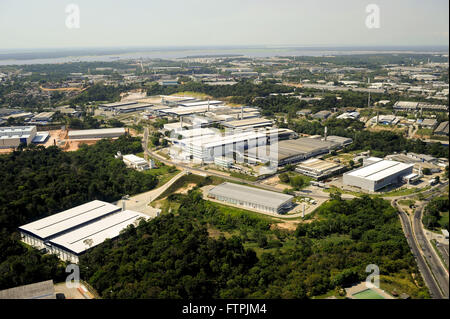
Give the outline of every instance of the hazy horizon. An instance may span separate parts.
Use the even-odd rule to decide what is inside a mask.
[[[350,0],[337,1],[329,0],[306,1],[284,0],[241,0],[215,1],[189,0],[155,1],[133,0],[129,1],[45,0],[40,1],[22,0],[3,0],[0,4],[0,50],[121,48],[214,47],[356,47],[391,46],[448,46],[448,14],[449,4],[447,0],[422,0],[372,1]],[[368,28],[365,22],[367,18],[366,5],[376,3],[380,11],[379,28]],[[79,28],[67,28],[66,20],[70,13],[66,13],[66,6],[73,3],[77,5],[80,11]]]

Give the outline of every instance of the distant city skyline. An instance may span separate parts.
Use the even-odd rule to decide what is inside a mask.
[[[145,1],[141,0],[122,1],[52,0],[31,1],[27,0],[1,0],[0,5],[0,50],[23,49],[86,48],[153,47],[244,46],[307,47],[340,47],[353,46],[362,47],[385,46],[448,46],[449,4],[447,0],[389,0],[372,1],[350,0],[337,1],[329,0],[304,1],[286,0],[230,0],[226,1],[200,0]],[[75,4],[80,10],[79,28],[67,28],[67,19],[73,12],[65,13],[68,4]],[[375,4],[379,9],[379,28],[367,26],[366,21],[373,12],[365,12],[369,4]]]

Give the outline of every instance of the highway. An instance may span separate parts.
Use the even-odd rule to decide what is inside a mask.
[[[442,263],[431,244],[427,238],[424,232],[422,220],[422,215],[425,207],[428,202],[432,197],[429,197],[423,204],[416,208],[413,221],[413,229],[417,240],[424,254],[427,259],[429,265],[441,289],[443,298],[449,298],[449,279],[448,272],[445,267]]]
[[[421,193],[424,195],[431,195],[425,199],[423,204],[416,208],[413,221],[412,223],[409,216],[397,203],[400,200],[409,198],[419,195],[416,194],[399,197],[392,200],[392,205],[396,208],[399,213],[405,235],[408,243],[417,262],[419,269],[433,299],[449,299],[449,280],[448,273],[431,246],[423,231],[423,226],[421,220],[422,211],[430,199],[438,194],[444,188],[448,185],[448,182]]]

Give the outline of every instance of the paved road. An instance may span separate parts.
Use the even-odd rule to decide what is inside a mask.
[[[439,243],[438,249],[441,253],[444,259],[445,263],[448,269],[449,265],[449,245],[444,245],[446,244]]]
[[[416,210],[414,216],[413,225],[413,229],[415,236],[436,279],[441,289],[443,298],[449,298],[449,278],[448,273],[431,244],[428,240],[424,232],[422,218],[423,211],[428,201],[427,199],[424,204],[420,205]]]
[[[448,298],[449,280],[447,271],[441,262],[423,233],[423,225],[421,221],[421,216],[425,203],[417,208],[412,224],[407,213],[397,205],[397,201],[399,200],[417,196],[417,193],[391,199],[393,205],[399,212],[402,225],[408,243],[417,262],[420,271],[428,288],[429,288],[431,296],[436,299]],[[426,202],[433,197],[439,194],[439,191],[445,188],[449,184],[447,182],[421,193],[425,196],[430,195],[426,198]]]
[[[403,229],[408,243],[417,262],[418,266],[426,285],[429,289],[432,298],[441,299],[442,295],[440,290],[427,264],[418,247],[418,245],[413,235],[412,229],[408,215],[401,207],[397,205],[397,200],[393,200],[392,203],[393,207],[397,209],[399,213],[402,224]]]

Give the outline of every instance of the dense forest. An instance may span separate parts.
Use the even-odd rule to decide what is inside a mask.
[[[436,230],[441,228],[449,230],[449,226],[448,217],[450,205],[449,202],[448,193],[447,196],[434,198],[430,202],[426,207],[424,211],[423,220],[422,218],[423,223],[428,229],[432,229]],[[442,215],[446,212],[447,218],[443,218]]]
[[[124,154],[142,152],[141,139],[128,136],[124,136],[114,141],[110,140],[102,140],[93,146],[82,145],[78,151],[72,152],[64,152],[56,147],[31,146],[27,148],[17,150],[10,154],[0,156],[0,289],[54,277],[58,278],[60,271],[58,259],[51,256],[43,256],[33,249],[27,249],[19,242],[19,238],[16,232],[17,227],[24,224],[95,199],[104,200],[110,202],[120,199],[122,195],[140,193],[155,187],[157,183],[157,179],[151,175],[126,168],[125,164],[120,160],[114,158],[114,154],[119,150]]]
[[[402,232],[396,212],[387,201],[366,197],[345,202],[337,197],[317,210],[313,223],[300,225],[295,233],[281,231],[270,226],[274,223],[250,214],[232,214],[219,205],[203,200],[199,191],[194,189],[186,195],[176,194],[169,199],[180,204],[177,211],[165,213],[158,218],[127,229],[119,241],[108,241],[89,252],[81,260],[81,274],[105,298],[308,298],[326,293],[365,279],[367,275],[365,269],[368,264],[376,264],[387,281],[399,280],[408,283],[408,292],[418,298],[429,297],[426,288],[415,286],[411,274],[418,274],[414,260]],[[210,235],[215,229],[223,233],[219,237]],[[422,285],[420,276],[415,279]]]

